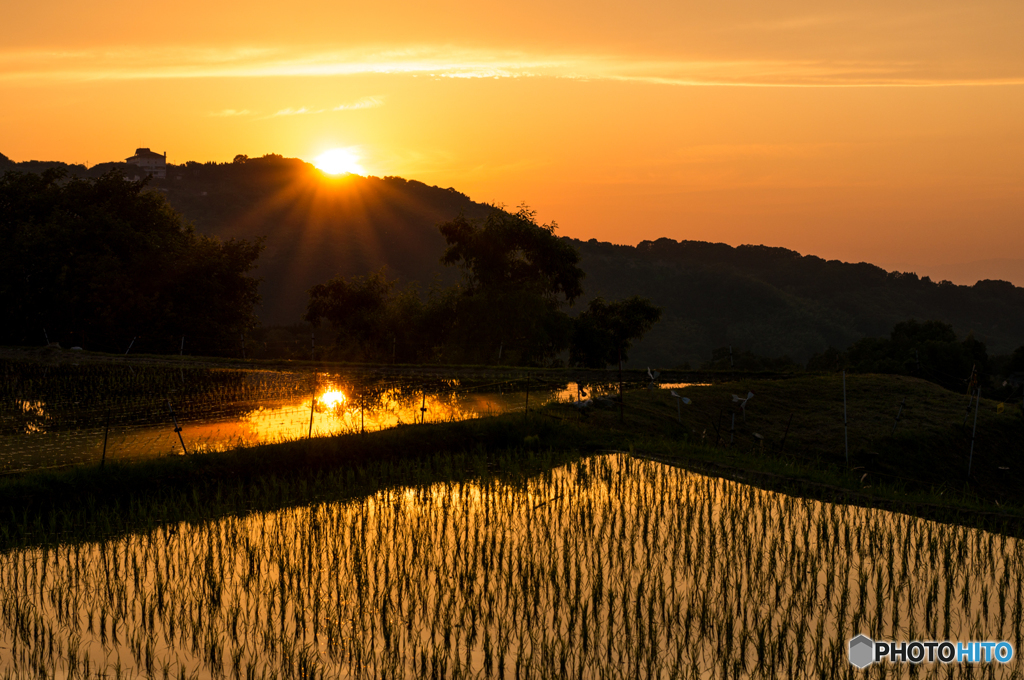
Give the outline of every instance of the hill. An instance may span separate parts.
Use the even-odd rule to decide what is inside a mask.
[[[711,360],[711,349],[729,345],[772,357],[787,355],[800,362],[830,346],[844,348],[864,337],[887,336],[895,324],[909,318],[941,320],[952,325],[960,338],[972,333],[994,354],[1008,354],[1024,342],[1024,289],[1003,281],[982,280],[971,286],[958,286],[947,281],[935,282],[912,273],[890,272],[870,264],[828,260],[782,248],[661,239],[629,247],[591,241],[579,244],[588,294],[612,297],[626,292],[647,297],[665,310],[662,321],[636,346],[636,358],[667,366]]]
[[[153,182],[153,186],[165,193],[171,205],[193,222],[199,231],[223,238],[266,239],[266,247],[255,274],[263,279],[261,318],[265,324],[286,324],[298,321],[304,313],[310,287],[340,275],[364,274],[387,266],[392,276],[429,285],[437,278],[446,285],[455,282],[457,274],[440,266],[439,260],[445,241],[435,226],[462,213],[471,218],[484,217],[491,208],[474,202],[453,188],[443,189],[396,177],[327,176],[301,160],[270,156],[227,164],[195,163],[168,167],[168,179]]]
[[[458,280],[458,273],[441,266],[438,259],[446,243],[435,225],[463,213],[470,218],[484,217],[492,208],[475,202],[452,188],[445,189],[398,177],[327,176],[308,163],[275,155],[251,159],[241,157],[232,163],[189,163],[167,166],[167,179],[151,179],[149,187],[164,194],[172,206],[193,223],[199,232],[226,240],[231,238],[264,239],[266,247],[253,274],[263,280],[260,317],[264,324],[279,325],[297,322],[305,312],[309,288],[339,275],[348,276],[376,271],[384,266],[403,281],[418,281],[429,287],[436,279],[445,286]],[[123,163],[107,163],[89,168],[50,161],[12,162],[0,154],[0,170],[40,173],[52,167],[64,167],[70,176],[95,177],[110,169],[129,167]]]
[[[728,345],[768,356],[787,356],[801,362],[830,346],[844,348],[862,337],[887,335],[895,323],[911,318],[941,320],[952,325],[961,337],[971,333],[994,354],[1007,354],[1024,342],[1024,289],[1003,281],[981,281],[972,286],[960,286],[911,273],[889,272],[872,264],[831,261],[782,248],[663,239],[634,246],[575,240],[586,275],[580,309],[594,296],[616,299],[639,294],[665,309],[662,321],[629,353],[634,364],[667,366],[696,365],[711,358],[711,350]],[[435,282],[446,285],[456,281],[459,274],[438,264],[445,244],[435,225],[463,213],[470,219],[484,217],[493,207],[475,202],[453,188],[446,189],[396,177],[327,176],[301,160],[272,155],[254,159],[240,157],[233,163],[190,163],[168,166],[167,179],[150,183],[202,232],[222,238],[267,239],[256,274],[263,279],[261,319],[265,325],[296,323],[305,311],[308,288],[336,276],[366,274],[386,265],[394,277],[428,286]],[[39,172],[60,163],[32,161],[18,164],[0,156],[0,169]],[[67,165],[70,174],[94,174],[117,164],[86,168]]]

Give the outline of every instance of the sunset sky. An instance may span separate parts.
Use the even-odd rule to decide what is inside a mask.
[[[5,2],[0,58],[0,151],[14,160],[56,160],[91,164],[126,158],[140,145],[168,153],[169,162],[206,161],[274,153],[311,160],[330,148],[351,148],[368,174],[401,176],[460,190],[475,200],[535,207],[543,221],[557,220],[561,234],[631,244],[660,237],[782,246],[823,257],[866,262],[968,284],[981,277],[1024,281],[1024,2],[931,1],[827,3],[806,0],[697,2],[405,2],[269,1],[144,3],[124,0]]]

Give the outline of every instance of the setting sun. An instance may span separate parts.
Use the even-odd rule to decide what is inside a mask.
[[[365,175],[365,171],[359,163],[359,158],[351,149],[343,148],[336,148],[327,151],[318,156],[314,161],[314,165],[322,171],[328,174],[337,174],[348,173],[360,175]]]

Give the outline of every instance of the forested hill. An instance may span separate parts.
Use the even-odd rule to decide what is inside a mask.
[[[629,354],[633,364],[669,367],[710,360],[712,349],[728,345],[768,356],[787,355],[800,362],[831,345],[841,349],[864,336],[887,336],[895,323],[911,318],[940,320],[952,324],[961,338],[970,332],[986,343],[990,354],[1005,354],[1024,343],[1024,289],[1003,281],[982,281],[969,287],[884,270],[869,264],[850,264],[807,256],[786,249],[663,239],[634,246],[574,241],[582,256],[585,295],[576,308],[598,295],[612,300],[640,294],[664,309],[662,320]],[[224,238],[267,239],[256,274],[263,279],[261,320],[267,325],[297,322],[305,310],[309,287],[339,275],[367,274],[386,264],[392,277],[419,281],[426,287],[439,278],[444,285],[456,281],[458,274],[438,264],[445,245],[436,225],[463,213],[470,218],[484,217],[491,208],[456,191],[395,177],[327,177],[302,160],[270,156],[227,163],[191,163],[168,167],[168,179],[150,182],[202,232]],[[0,170],[41,171],[58,163],[10,163],[0,155]],[[92,175],[117,164],[93,167],[67,166],[69,174]]]
[[[970,332],[988,345],[989,354],[1007,354],[1024,342],[1024,289],[1003,281],[981,281],[972,286],[959,286],[910,273],[888,272],[871,264],[831,261],[781,248],[660,239],[630,247],[592,241],[577,244],[582,256],[587,294],[614,297],[629,293],[648,297],[665,310],[662,320],[637,347],[635,358],[666,366],[710,360],[712,349],[728,345],[772,357],[787,355],[801,362],[830,345],[843,349],[864,336],[887,336],[895,323],[912,318],[950,322],[961,338]]]
[[[266,247],[255,274],[263,280],[261,317],[266,324],[288,324],[299,320],[305,311],[309,288],[339,275],[351,276],[375,271],[386,265],[392,277],[423,282],[428,287],[437,276],[447,285],[458,279],[456,273],[444,270],[438,262],[445,243],[436,225],[463,212],[468,218],[484,217],[491,208],[473,202],[462,193],[396,177],[327,176],[301,160],[270,156],[225,164],[189,164],[168,168],[168,179],[152,183],[165,193],[172,206],[191,220],[199,231],[224,238],[266,239]]]
[[[327,176],[303,160],[270,155],[259,158],[238,157],[234,163],[189,163],[167,166],[167,179],[150,179],[150,187],[165,194],[171,205],[193,223],[199,232],[221,238],[265,239],[265,248],[253,275],[263,280],[260,290],[263,300],[259,313],[262,323],[273,325],[296,323],[306,310],[309,288],[339,275],[349,276],[371,272],[387,265],[390,277],[422,282],[428,288],[436,279],[446,286],[458,280],[458,273],[442,267],[439,262],[445,243],[436,225],[463,213],[469,218],[484,217],[492,208],[472,201],[463,193],[397,177]],[[108,163],[90,168],[45,161],[11,162],[0,153],[0,171],[40,172],[53,167],[64,167],[69,176],[96,177],[114,167],[135,174],[125,163]]]

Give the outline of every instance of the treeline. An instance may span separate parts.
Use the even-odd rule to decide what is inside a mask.
[[[83,164],[70,164],[59,161],[47,161],[33,160],[18,162],[13,161],[0,152],[0,174],[9,171],[26,173],[41,174],[48,170],[62,170],[70,177],[77,177],[83,179],[98,179],[112,170],[117,170],[122,173],[130,171],[128,164],[124,162],[107,162],[88,167]]]
[[[190,162],[168,165],[166,179],[151,178],[145,190],[163,194],[169,202],[198,232],[221,239],[263,240],[265,248],[251,275],[262,280],[262,299],[256,310],[263,325],[280,326],[299,322],[305,311],[310,287],[336,276],[366,275],[386,266],[392,276],[404,282],[418,281],[424,289],[432,285],[451,285],[459,280],[457,272],[438,263],[446,244],[436,226],[461,214],[471,219],[483,219],[493,208],[474,202],[453,188],[442,188],[398,177],[328,176],[303,160],[268,154],[257,159],[240,155],[230,163]],[[69,176],[94,179],[111,169],[136,175],[125,163],[107,163],[89,168],[42,161],[0,162],[0,174],[6,170],[38,173],[50,167],[63,167]]]
[[[993,355],[1008,355],[1024,341],[1024,289],[1003,281],[981,281],[970,287],[935,281],[912,273],[888,272],[871,264],[830,261],[781,248],[660,239],[630,246],[562,238],[580,253],[579,267],[587,272],[583,293],[566,312],[578,317],[592,299],[617,300],[640,296],[662,310],[661,320],[628,352],[633,364],[669,367],[696,366],[722,359],[713,352],[732,345],[734,363],[740,350],[778,362],[784,357],[801,366],[830,346],[844,351],[863,338],[886,337],[894,326],[910,319],[937,320],[951,326],[959,339],[972,334]],[[442,290],[461,282],[458,268],[439,263],[448,245],[436,226],[463,214],[467,220],[485,220],[493,207],[474,202],[460,192],[395,177],[327,177],[303,161],[270,155],[260,158],[240,157],[233,163],[189,163],[169,167],[167,179],[149,183],[204,234],[251,241],[265,236],[265,249],[251,274],[262,279],[263,302],[257,309],[262,326],[246,338],[260,338],[267,350],[293,345],[298,356],[310,348],[308,331],[300,342],[286,326],[300,322],[307,309],[309,288],[337,277],[367,276],[385,266],[398,292],[415,281],[425,304],[431,290]]]
[[[836,372],[842,370],[859,373],[875,373],[908,375],[923,378],[952,390],[964,392],[977,387],[985,388],[989,397],[1008,398],[1015,394],[1020,395],[1021,383],[1024,378],[1024,345],[1017,347],[1012,353],[990,356],[984,343],[971,334],[959,340],[951,325],[936,321],[921,322],[912,319],[895,325],[888,337],[863,338],[844,351],[831,347],[812,357],[807,364],[808,370]]]
[[[264,281],[259,316],[265,325],[283,325],[299,321],[305,313],[309,288],[337,276],[365,276],[386,266],[391,276],[405,283],[417,281],[424,290],[432,286],[449,286],[460,280],[456,272],[438,263],[446,245],[436,225],[462,214],[469,219],[484,219],[492,207],[476,203],[453,188],[430,187],[420,182],[394,177],[327,176],[306,162],[271,154],[258,158],[237,157],[233,163],[188,163],[168,167],[167,178],[150,184],[165,195],[172,206],[194,223],[198,231],[227,239],[265,239],[266,248],[253,274]]]
[[[635,356],[643,361],[665,366],[699,365],[710,360],[713,350],[731,345],[765,357],[789,357],[801,365],[830,346],[846,349],[862,338],[886,336],[895,325],[911,318],[938,320],[951,326],[960,338],[972,333],[994,353],[1009,354],[1024,341],[1024,290],[1004,281],[981,281],[970,287],[935,281],[911,273],[889,272],[868,263],[853,264],[801,255],[788,249],[662,239],[632,247],[590,241],[579,245],[582,266],[587,270],[590,294],[616,296],[625,291],[645,297],[664,310],[662,322],[636,347]]]
[[[101,351],[163,353],[183,350],[186,338],[190,354],[282,356],[257,329],[258,280],[249,276],[263,248],[262,240],[231,239],[225,242],[198,234],[167,202],[162,193],[145,190],[146,181],[129,181],[116,169],[96,179],[67,178],[65,169],[51,168],[40,174],[7,172],[0,176],[0,238],[6,247],[0,252],[0,343],[22,345],[57,344]],[[535,213],[524,207],[514,214],[492,207],[485,219],[468,219],[462,214],[436,228],[447,246],[439,260],[463,273],[461,283],[447,288],[436,286],[421,296],[416,283],[399,286],[383,269],[374,274],[337,277],[309,288],[304,319],[315,328],[325,326],[333,340],[318,357],[360,362],[465,363],[543,366],[564,363],[563,353],[573,365],[600,367],[627,358],[631,344],[656,322],[661,312],[639,297],[616,302],[593,299],[576,320],[565,309],[582,295],[584,274],[575,247],[554,235],[555,225],[538,225]]]
[[[631,345],[657,322],[661,311],[636,296],[616,303],[594,298],[577,318],[570,317],[564,309],[582,295],[584,272],[578,265],[579,257],[572,245],[554,235],[555,225],[537,225],[535,213],[523,206],[515,214],[496,209],[479,222],[461,216],[438,227],[448,244],[441,261],[462,271],[462,282],[449,288],[434,287],[423,297],[414,283],[401,288],[383,270],[367,276],[339,277],[312,287],[305,319],[315,328],[328,323],[335,341],[326,351],[330,358],[352,361],[524,365],[564,365],[563,353],[567,351],[570,366],[601,367],[627,359]]]
[[[747,372],[798,372],[802,371],[894,374],[918,377],[962,393],[981,387],[989,398],[1007,399],[1024,397],[1024,345],[1017,347],[1012,353],[990,356],[985,344],[970,334],[960,340],[951,325],[938,321],[920,321],[912,319],[896,324],[887,336],[862,338],[843,351],[832,346],[809,358],[804,365],[787,356],[767,357],[739,347],[721,347],[713,351],[712,359],[701,364],[700,370]]]
[[[578,315],[592,299],[619,300],[639,295],[663,311],[661,320],[629,353],[634,363],[673,367],[706,363],[715,349],[732,345],[766,357],[788,356],[801,365],[827,347],[846,348],[862,338],[886,336],[894,325],[911,318],[942,320],[963,338],[971,332],[994,353],[1007,354],[1024,341],[1024,289],[999,281],[982,281],[973,286],[961,286],[869,265],[830,261],[785,249],[662,239],[626,246],[564,238],[580,252],[580,267],[587,272],[585,289],[568,313]],[[456,269],[438,264],[447,246],[436,226],[462,214],[469,220],[485,220],[493,207],[473,202],[460,192],[393,177],[331,179],[298,159],[270,156],[231,163],[175,165],[165,181],[156,183],[172,204],[206,233],[249,239],[267,236],[267,249],[255,272],[265,280],[262,323],[275,326],[298,321],[304,315],[308,288],[337,276],[364,276],[385,267],[401,286],[418,281],[421,293],[460,282]]]
[[[0,328],[0,343],[18,345],[56,344],[106,351],[126,352],[131,349],[153,352],[180,351],[185,337],[191,353],[234,354],[244,334],[257,325],[254,307],[259,300],[257,280],[247,275],[260,255],[261,243],[242,240],[222,241],[196,233],[157,193],[145,192],[143,182],[128,182],[117,170],[92,180],[65,177],[65,169],[51,168],[40,174],[8,172],[0,176]]]

